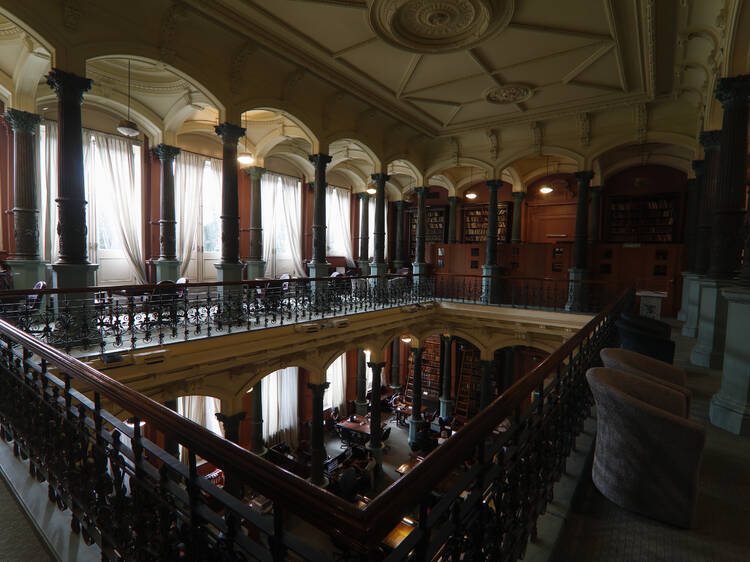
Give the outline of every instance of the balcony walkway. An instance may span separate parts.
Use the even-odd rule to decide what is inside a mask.
[[[706,443],[701,467],[696,528],[689,530],[679,529],[624,510],[603,497],[592,483],[589,469],[581,485],[552,558],[554,562],[579,561],[641,562],[654,561],[666,562],[679,561],[744,562],[750,559],[750,437],[739,437],[711,425],[708,418],[709,403],[712,396],[720,388],[721,372],[692,366],[688,359],[695,340],[681,336],[676,327],[671,336],[677,342],[675,363],[688,371],[687,384],[693,393],[691,419],[706,426]]]

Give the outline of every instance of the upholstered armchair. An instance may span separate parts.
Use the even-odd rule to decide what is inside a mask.
[[[692,394],[686,386],[686,375],[684,370],[675,366],[639,353],[619,348],[604,348],[599,352],[604,367],[626,372],[666,386],[677,392],[683,394],[685,401],[685,417],[689,417]]]
[[[690,528],[694,522],[700,464],[705,441],[705,432],[702,426],[683,417],[684,397],[676,391],[638,376],[605,368],[591,368],[586,375],[597,406],[597,434],[592,476],[594,484],[604,496],[621,507],[676,526]]]

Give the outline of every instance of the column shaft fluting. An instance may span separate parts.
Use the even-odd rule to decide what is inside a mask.
[[[720,157],[713,215],[713,225],[711,237],[711,258],[709,270],[710,277],[717,279],[731,278],[739,272],[744,240],[742,227],[745,216],[747,161],[748,99],[750,92],[750,74],[728,78],[721,78],[714,94],[723,107],[722,133],[720,144]]]
[[[154,154],[158,157],[161,166],[160,183],[160,207],[159,228],[160,237],[159,254],[159,260],[176,260],[176,237],[175,192],[173,164],[175,158],[180,152],[179,148],[164,144],[160,144],[153,148]]]
[[[581,270],[586,268],[586,258],[587,250],[586,246],[587,238],[589,201],[588,194],[590,180],[593,178],[593,171],[578,171],[574,175],[578,181],[578,188],[575,229],[575,236],[573,256],[573,268]]]
[[[223,146],[222,181],[221,246],[221,264],[239,264],[239,212],[238,179],[237,142],[245,133],[245,128],[226,122],[215,127],[215,133],[222,138]]]
[[[313,222],[312,229],[313,239],[312,258],[312,262],[322,264],[326,263],[326,166],[331,160],[331,156],[321,153],[309,156],[310,161],[314,164],[315,170],[314,197]]]
[[[380,173],[371,175],[375,182],[376,188],[375,203],[374,246],[374,264],[385,264],[385,189],[386,183],[390,178],[389,174]]]
[[[699,139],[705,153],[704,162],[704,171],[701,189],[699,196],[697,227],[697,236],[695,262],[695,273],[702,275],[708,274],[711,257],[711,242],[713,226],[713,211],[717,186],[719,166],[719,151],[721,136],[721,130],[714,130],[701,132]]]
[[[36,172],[36,145],[35,140],[40,120],[39,115],[9,108],[4,115],[13,131],[14,141],[14,205],[13,209],[14,225],[14,238],[15,246],[13,257],[17,259],[36,260],[40,258],[38,222],[38,211]]]
[[[262,206],[261,193],[261,178],[266,169],[256,166],[247,168],[246,172],[250,180],[250,252],[249,259],[252,261],[261,261],[263,256]]]
[[[58,102],[58,196],[56,200],[58,207],[58,220],[59,250],[57,264],[87,264],[87,242],[86,207],[84,173],[81,107],[83,94],[91,88],[92,80],[56,69],[52,69],[47,76],[47,84],[56,91]]]

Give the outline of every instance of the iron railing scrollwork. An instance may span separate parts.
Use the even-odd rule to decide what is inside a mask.
[[[592,403],[583,373],[597,361],[598,350],[613,341],[618,313],[632,302],[632,290],[608,306],[534,370],[524,376],[415,467],[361,509],[219,437],[6,322],[0,322],[0,425],[3,439],[12,442],[15,454],[28,462],[30,474],[48,485],[50,499],[71,512],[71,528],[89,542],[96,542],[107,559],[282,560],[292,557],[304,560],[361,559],[458,561],[472,559],[511,561],[523,556],[529,539],[536,536],[536,521],[552,498],[552,486],[564,471],[565,461]],[[197,475],[197,456],[202,457],[273,502],[270,514],[259,512]],[[187,448],[187,467],[141,435],[141,420]],[[409,524],[409,533],[393,550],[382,541],[398,523]],[[320,552],[308,533],[327,534],[334,551]],[[103,403],[116,405],[132,422],[129,426],[102,408]],[[304,538],[296,533],[299,518],[311,523]],[[142,310],[144,323],[161,321],[152,310]],[[223,293],[206,315],[221,314]],[[220,320],[224,327],[234,322],[229,317]],[[175,316],[186,310],[176,303]],[[343,299],[339,306],[356,306]],[[373,301],[386,297],[375,292]]]

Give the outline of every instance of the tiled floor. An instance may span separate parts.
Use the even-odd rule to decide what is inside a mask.
[[[673,338],[678,343],[675,363],[687,370],[688,384],[693,393],[691,419],[705,426],[707,439],[701,468],[696,527],[690,530],[678,529],[623,510],[603,497],[592,483],[588,470],[553,556],[554,562],[618,561],[711,562],[745,562],[750,560],[750,437],[739,437],[711,425],[708,419],[708,409],[711,396],[720,388],[721,372],[691,366],[687,358],[695,340],[682,337],[677,329],[673,329]]]

